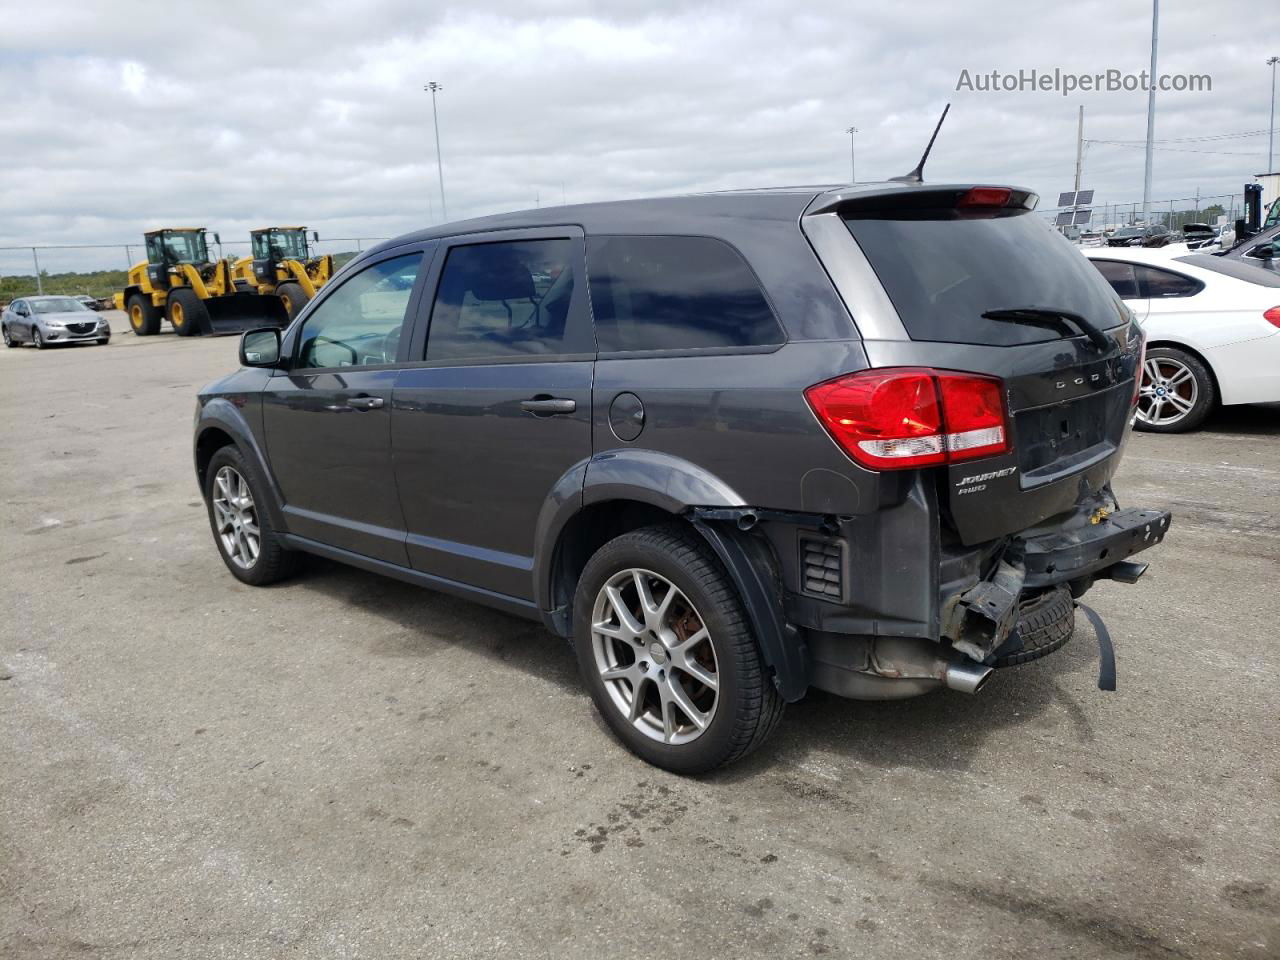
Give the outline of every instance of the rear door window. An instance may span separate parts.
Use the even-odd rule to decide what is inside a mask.
[[[573,254],[577,243],[568,237],[460,245],[450,249],[440,277],[429,326],[426,355],[428,361],[496,360],[526,357],[546,359],[551,356],[594,352],[588,330],[578,329],[570,322],[574,288]]]
[[[588,239],[588,278],[598,346],[601,353],[718,350],[781,345],[785,337],[752,269],[734,248],[715,238],[682,236],[601,236]]]
[[[1069,328],[1055,329],[985,319],[983,312],[1023,307],[1050,308],[1080,314],[1104,330],[1128,321],[1126,312],[1097,270],[1067,241],[1036,215],[972,216],[956,210],[864,211],[844,220],[892,301],[911,339],[918,340],[1005,346],[1048,341],[1074,335]]]

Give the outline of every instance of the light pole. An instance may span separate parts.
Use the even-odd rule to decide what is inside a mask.
[[[1280,57],[1273,56],[1265,62],[1272,67],[1270,128],[1268,145],[1268,161],[1266,173],[1272,173],[1276,172],[1273,165],[1273,156],[1275,121],[1276,81],[1276,65],[1280,61]]]
[[[856,183],[856,165],[855,136],[859,130],[855,126],[851,126],[844,131],[850,135],[851,139],[851,183]]]
[[[1149,212],[1151,188],[1155,113],[1155,98],[1157,59],[1158,19],[1158,8],[1159,0],[1153,0],[1151,55],[1148,97],[1148,109],[1145,160],[1143,203],[1143,215],[1144,225],[1149,219]]]
[[[433,121],[435,136],[440,193],[442,209],[442,220],[448,220],[443,177],[443,172],[436,100],[436,94],[443,89],[441,84],[432,81],[425,84],[423,90],[431,93],[433,112]]]

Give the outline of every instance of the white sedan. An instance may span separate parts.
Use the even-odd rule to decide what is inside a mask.
[[[1159,432],[1180,432],[1195,429],[1216,405],[1280,403],[1280,275],[1211,255],[1142,248],[1101,248],[1082,251],[1135,314],[1148,336],[1136,427]]]

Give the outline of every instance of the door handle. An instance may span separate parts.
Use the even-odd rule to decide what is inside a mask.
[[[358,410],[369,410],[381,408],[384,404],[384,400],[380,397],[362,396],[354,396],[345,400],[348,406]]]
[[[534,398],[523,400],[520,405],[522,409],[540,416],[575,413],[576,409],[576,401],[572,399],[544,397],[540,396]]]

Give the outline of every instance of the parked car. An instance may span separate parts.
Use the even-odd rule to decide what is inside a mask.
[[[1144,234],[1142,227],[1125,227],[1114,230],[1107,238],[1107,245],[1115,247],[1129,246],[1135,244],[1140,244]]]
[[[1183,225],[1181,229],[1182,239],[1190,250],[1203,249],[1217,243],[1217,231],[1208,224],[1198,223],[1188,223]]]
[[[86,295],[74,295],[74,299],[90,310],[97,311],[103,309],[101,305],[101,301],[97,298]]]
[[[1280,225],[1267,228],[1219,254],[1222,259],[1262,268],[1275,273],[1278,269],[1277,262],[1280,258]]]
[[[1107,246],[1160,247],[1172,240],[1172,235],[1166,226],[1159,224],[1154,224],[1143,227],[1133,227],[1121,228],[1113,232],[1107,241]]]
[[[1280,402],[1280,274],[1269,274],[1237,261],[1197,252],[1173,257],[1163,250],[1087,250],[1085,254],[1137,317],[1147,333],[1147,350],[1137,412],[1138,429],[1169,433],[1194,430],[1217,405]]]
[[[111,334],[108,322],[97,317],[76,298],[68,296],[33,296],[13,300],[0,316],[0,333],[6,347],[13,347],[28,341],[38,349],[51,345],[69,342],[92,342],[100,344],[108,344]]]
[[[677,772],[699,772],[740,758],[764,741],[788,703],[813,687],[850,698],[899,699],[944,687],[976,693],[996,669],[1033,660],[1059,649],[1073,634],[1075,600],[1100,578],[1133,583],[1146,567],[1128,559],[1166,535],[1168,512],[1118,506],[1110,485],[1132,420],[1143,335],[1127,309],[1071,245],[1033,214],[1035,195],[1009,187],[894,184],[767,190],[553,208],[446,225],[387,242],[350,262],[286,329],[245,333],[239,370],[199,391],[194,434],[194,462],[218,552],[236,579],[260,586],[292,574],[300,554],[312,553],[537,619],[572,643],[584,682],[609,728],[640,757]]]

